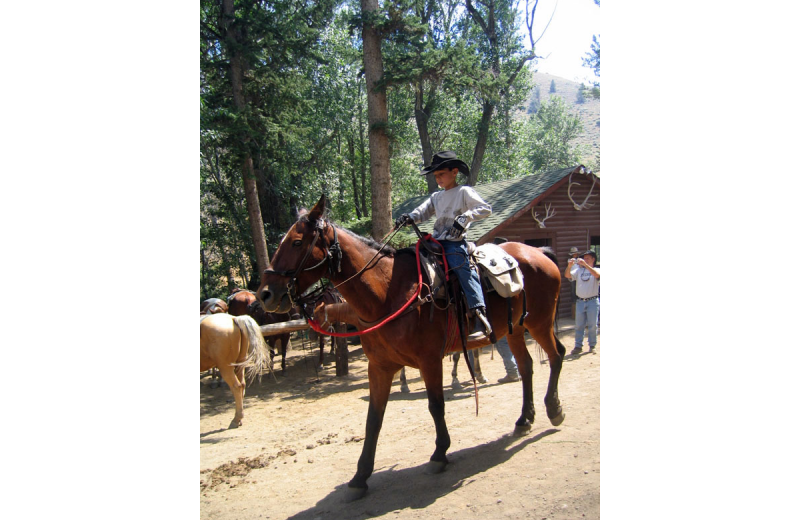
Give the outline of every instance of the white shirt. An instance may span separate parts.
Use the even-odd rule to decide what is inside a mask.
[[[598,295],[599,293],[600,279],[594,277],[590,271],[584,267],[578,266],[578,264],[574,264],[570,271],[571,278],[576,281],[576,295],[580,298],[590,298]],[[593,268],[599,275],[600,273],[600,268]]]
[[[489,216],[492,212],[491,206],[470,186],[461,185],[449,190],[443,190],[433,193],[431,197],[409,214],[415,223],[423,222],[435,214],[437,218],[432,234],[433,238],[437,240],[444,240],[446,232],[453,224],[454,220],[457,216],[464,215],[468,218],[464,233],[461,239],[466,239],[467,231],[471,222],[481,220]]]

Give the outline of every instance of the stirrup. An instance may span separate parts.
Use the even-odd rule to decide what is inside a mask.
[[[475,314],[476,324],[473,332],[469,334],[468,341],[477,340],[487,338],[491,335],[492,331],[491,326],[481,310],[479,309],[475,309]]]

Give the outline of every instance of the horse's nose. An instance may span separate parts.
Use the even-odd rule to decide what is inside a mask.
[[[272,301],[274,295],[267,289],[263,289],[258,297],[259,301],[260,300],[262,307],[266,308]]]

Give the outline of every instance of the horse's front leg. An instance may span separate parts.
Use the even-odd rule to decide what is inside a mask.
[[[434,421],[436,432],[435,450],[430,460],[427,472],[432,473],[439,473],[444,470],[448,462],[446,455],[451,443],[445,420],[445,405],[443,387],[443,374],[442,363],[437,357],[419,368],[426,386],[429,410]]]
[[[378,367],[370,362],[368,366],[368,373],[370,396],[365,437],[361,455],[358,462],[356,474],[349,483],[345,501],[349,502],[363,497],[368,489],[367,480],[373,472],[376,449],[378,438],[382,424],[394,374],[399,370],[399,366],[394,368]]]

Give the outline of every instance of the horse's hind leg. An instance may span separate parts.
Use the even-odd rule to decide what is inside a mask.
[[[426,386],[429,411],[434,421],[436,432],[435,450],[430,460],[428,467],[428,473],[438,473],[443,471],[448,462],[446,454],[451,442],[445,419],[445,405],[442,381],[442,362],[436,358],[429,363],[420,366],[420,371]]]
[[[410,390],[407,384],[406,374],[405,369],[405,367],[403,367],[400,372],[400,389],[402,393],[410,393]]]
[[[562,365],[563,358],[566,353],[566,348],[555,335],[551,324],[548,326],[542,326],[529,331],[534,339],[538,342],[548,357],[550,368],[550,374],[547,391],[544,400],[549,420],[554,426],[558,426],[563,422],[565,415],[562,410],[558,396],[558,382]]]
[[[451,387],[455,390],[460,390],[463,388],[458,379],[457,374],[457,369],[459,360],[461,356],[460,352],[455,352],[452,357],[453,361],[453,367],[451,373],[452,378]]]
[[[523,388],[523,402],[521,415],[517,421],[515,430],[518,434],[530,430],[535,417],[535,412],[533,400],[533,386],[532,382],[533,370],[533,361],[527,349],[524,336],[524,329],[521,327],[514,327],[514,333],[507,336],[507,341],[511,351],[516,361]]]
[[[243,417],[244,382],[239,380],[237,377],[233,366],[226,365],[219,368],[222,377],[227,383],[233,393],[235,404],[235,415],[228,428],[236,428],[241,426]]]
[[[362,498],[368,489],[367,480],[373,472],[376,449],[378,438],[382,424],[394,374],[399,370],[399,366],[393,369],[377,368],[373,363],[369,363],[368,368],[369,389],[370,395],[365,437],[361,455],[358,462],[356,474],[348,484],[347,494],[345,498],[347,502]]]

